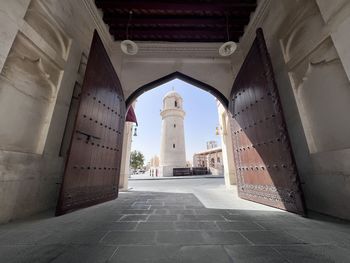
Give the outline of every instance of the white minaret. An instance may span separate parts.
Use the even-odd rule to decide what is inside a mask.
[[[171,91],[167,93],[163,99],[163,109],[160,114],[162,118],[161,142],[160,157],[160,176],[173,176],[173,168],[185,168],[186,166],[185,137],[184,139],[184,121],[185,113],[182,107],[183,105],[183,99],[176,91]]]

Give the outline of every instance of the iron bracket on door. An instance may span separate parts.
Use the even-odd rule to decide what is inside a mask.
[[[78,130],[75,132],[86,136],[87,136],[87,141],[91,140],[89,139],[91,138],[100,140],[102,138],[86,133]]]

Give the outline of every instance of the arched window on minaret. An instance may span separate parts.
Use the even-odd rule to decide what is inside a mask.
[[[176,108],[178,107],[178,103],[176,99],[174,104]]]

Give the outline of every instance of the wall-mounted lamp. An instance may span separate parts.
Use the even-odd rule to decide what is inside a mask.
[[[131,132],[135,138],[137,135],[137,128],[138,126],[134,124],[131,126]]]
[[[227,135],[226,129],[225,131],[224,128],[220,125],[216,127],[216,134],[217,136],[222,135]]]

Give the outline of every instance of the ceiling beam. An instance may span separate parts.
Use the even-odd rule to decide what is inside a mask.
[[[180,25],[184,27],[194,25],[215,25],[222,26],[226,27],[226,18],[173,18],[175,17],[169,18],[141,18],[133,17],[130,22],[130,25],[134,25],[134,24],[146,26],[151,25],[158,25],[165,26]],[[104,16],[103,18],[104,22],[108,23],[110,26],[125,25],[129,22],[129,18],[122,18],[117,16],[111,17]],[[229,19],[228,23],[230,28],[231,27],[244,26],[250,19]]]
[[[221,32],[216,30],[210,32],[207,30],[176,30],[172,31],[160,29],[154,29],[152,30],[146,30],[148,31],[140,30],[136,30],[129,33],[129,38],[133,40],[139,40],[143,41],[148,40],[154,40],[175,41],[179,39],[183,40],[188,39],[197,41],[201,41],[205,40],[205,42],[223,42],[227,41],[227,37],[226,32]],[[125,31],[110,29],[110,33],[114,36],[115,40],[122,40],[126,39],[126,33]],[[231,31],[229,40],[238,41],[238,38],[242,35],[243,31],[238,29],[237,31]]]
[[[230,10],[241,9],[248,9],[251,11],[256,8],[256,4],[254,1],[246,2],[239,1],[221,2],[220,1],[209,3],[197,2],[199,3],[190,2],[186,3],[182,2],[180,3],[176,2],[164,1],[149,1],[151,2],[132,0],[125,1],[105,0],[96,0],[96,5],[98,8],[107,9],[111,8],[129,11],[147,10],[151,11],[162,10],[192,12],[196,13],[207,12],[211,12],[230,13]]]
[[[173,29],[165,28],[167,29],[161,28],[152,28],[142,29],[134,28],[136,29],[129,30],[129,35],[152,34],[167,35],[171,34],[175,34],[180,35],[178,34],[191,35],[210,35],[214,34],[218,35],[222,35],[226,36],[227,34],[226,30],[208,29],[209,28],[201,29],[193,29],[189,28],[183,29],[179,29],[177,28]],[[111,27],[110,29],[111,33],[116,34],[116,33],[125,35],[127,30],[123,29],[125,30],[118,29]],[[230,30],[229,33],[230,34],[240,33],[244,30],[240,30],[238,29],[236,30]]]
[[[255,9],[257,5],[257,0],[95,0],[96,6],[102,9],[104,22],[109,25],[110,32],[116,40],[122,40],[126,39],[126,29],[129,22],[129,38],[138,41],[160,41],[183,42],[223,42],[227,41],[227,26],[228,24],[229,39],[237,42],[244,32],[244,27],[249,23],[250,15]],[[129,11],[133,11],[131,18]]]
[[[196,38],[190,37],[184,38],[186,37],[172,37],[174,38],[160,36],[158,37],[150,36],[148,37],[149,36],[141,38],[135,38],[134,41],[147,41],[164,42],[162,41],[169,42],[185,42],[189,43],[193,42],[202,43],[222,43],[226,41],[222,38],[221,37],[213,38],[207,39],[209,38]],[[233,41],[238,42],[240,36],[235,36],[237,37],[232,38]],[[122,38],[114,38],[115,41],[120,41],[125,40]]]

